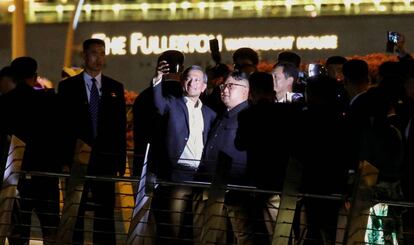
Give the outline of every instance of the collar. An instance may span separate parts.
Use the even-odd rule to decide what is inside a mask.
[[[228,118],[232,117],[236,115],[241,111],[247,108],[248,106],[248,101],[246,100],[225,113],[225,117],[229,117]]]
[[[195,102],[189,98],[190,97],[185,96],[183,98],[186,105],[188,105],[188,104],[195,108],[201,108],[203,104],[202,103],[200,99],[199,99]]]
[[[92,81],[91,80],[93,77],[88,74],[87,72],[83,72],[83,76],[84,80],[85,81],[87,85],[91,86],[92,85]],[[95,77],[94,77],[96,80],[96,85],[99,90],[102,86],[102,73],[100,73]]]

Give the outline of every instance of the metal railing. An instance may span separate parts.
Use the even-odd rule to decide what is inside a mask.
[[[112,235],[116,237],[116,244],[182,244],[241,244],[243,238],[246,243],[279,245],[292,243],[303,244],[313,241],[321,244],[403,244],[404,237],[412,233],[403,232],[401,217],[404,210],[414,211],[414,203],[397,200],[377,200],[375,193],[378,170],[367,162],[361,162],[351,196],[338,195],[323,195],[299,192],[301,176],[300,171],[300,162],[291,159],[288,166],[283,191],[262,190],[252,186],[232,185],[227,183],[226,175],[218,171],[212,182],[188,181],[170,181],[158,179],[148,173],[146,159],[141,176],[129,176],[129,170],[125,177],[87,175],[86,168],[89,161],[90,148],[81,142],[78,143],[73,166],[70,173],[29,172],[19,170],[24,151],[24,143],[13,136],[0,195],[0,238],[3,244],[7,236],[10,241],[29,239],[43,241],[43,244],[76,244],[73,240],[74,233],[79,231],[83,233],[86,244],[91,244],[100,230],[93,226],[106,221],[115,223],[115,227]],[[96,182],[115,183],[116,200],[114,207],[114,219],[108,219],[96,216],[99,205],[89,198],[81,200],[86,183]],[[59,183],[60,197],[37,200],[32,198],[38,196],[22,192],[22,183],[34,184],[40,181],[40,188],[46,178],[51,183]],[[187,202],[190,206],[177,213],[167,205],[163,205],[175,200]],[[32,210],[39,216],[41,223],[29,218],[27,223],[20,221],[21,216],[31,217]],[[182,216],[184,220],[168,223],[171,219],[162,217],[162,213],[168,216],[175,215]],[[41,210],[37,202],[57,208],[57,212]],[[166,196],[161,194],[172,194],[171,190],[190,191],[182,196]],[[39,197],[49,197],[52,193],[42,193],[46,189],[36,189],[33,185],[31,190],[39,190]],[[83,218],[86,224],[82,230],[78,230],[76,221]],[[44,223],[45,217],[56,216],[58,221]],[[86,210],[84,215],[80,216],[79,210],[83,204]],[[29,202],[30,210],[26,210],[20,205]],[[18,233],[29,228],[31,233]],[[179,231],[183,233],[170,233],[166,230]],[[133,155],[130,151],[127,158],[132,159]]]

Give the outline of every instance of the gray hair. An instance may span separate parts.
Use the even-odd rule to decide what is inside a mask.
[[[200,71],[202,72],[203,76],[204,83],[206,83],[207,85],[208,79],[207,74],[206,74],[202,68],[202,67],[196,65],[192,65],[188,67],[183,71],[182,75],[182,79],[183,79],[187,76],[189,72],[193,70]]]

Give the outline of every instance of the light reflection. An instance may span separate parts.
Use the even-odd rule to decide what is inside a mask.
[[[15,5],[9,5],[7,9],[9,13],[10,12],[11,13],[15,11],[16,8]]]

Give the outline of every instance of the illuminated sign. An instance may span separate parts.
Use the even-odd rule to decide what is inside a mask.
[[[96,33],[91,36],[97,38],[104,40],[106,47],[106,53],[113,55],[124,55],[128,54],[133,55],[140,53],[144,55],[159,54],[166,50],[178,50],[186,54],[199,53],[207,53],[210,49],[209,44],[209,40],[214,38],[218,39],[220,50],[227,51],[233,51],[243,47],[248,47],[257,51],[290,50],[295,48],[299,50],[311,50],[334,49],[338,48],[338,35],[306,36],[275,36],[253,37],[238,37],[226,38],[221,34],[192,34],[166,35],[159,36],[155,35],[146,36],[140,32],[132,32],[129,37],[125,36],[116,36],[110,37],[103,33]]]

